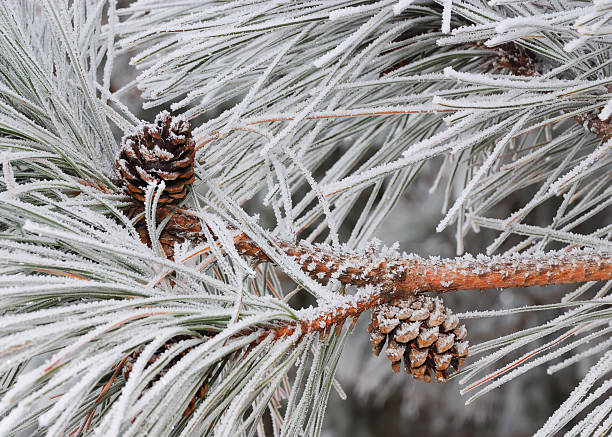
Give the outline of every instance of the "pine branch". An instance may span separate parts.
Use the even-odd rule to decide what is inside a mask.
[[[612,277],[609,244],[591,244],[603,251],[579,250],[501,257],[438,259],[371,251],[336,250],[328,246],[277,240],[258,226],[228,227],[230,217],[244,217],[240,204],[266,189],[278,222],[291,232],[327,217],[308,237],[313,241],[327,225],[334,240],[367,187],[373,187],[365,207],[361,207],[348,244],[355,247],[369,239],[425,162],[439,156],[450,167],[449,196],[460,164],[483,169],[465,176],[472,183],[455,205],[460,236],[466,211],[476,218],[523,185],[542,182],[541,193],[511,220],[518,224],[531,209],[572,184],[552,224],[542,230],[542,249],[556,231],[575,247],[582,245],[572,230],[608,204],[605,147],[581,157],[596,140],[563,120],[571,117],[605,140],[612,137],[609,122],[598,119],[612,111],[601,86],[609,75],[608,53],[593,46],[608,42],[605,31],[578,24],[598,21],[597,9],[554,10],[563,5],[519,9],[503,5],[500,14],[476,14],[489,5],[443,2],[443,29],[447,33],[452,12],[453,24],[474,24],[446,38],[438,34],[440,8],[416,5],[399,14],[393,2],[339,2],[269,5],[264,2],[173,2],[139,1],[118,12],[116,2],[35,2],[18,0],[1,7],[0,126],[3,154],[2,202],[3,350],[0,435],[21,433],[125,435],[231,435],[262,433],[265,408],[272,414],[276,434],[318,436],[339,355],[352,328],[341,330],[344,321],[395,298],[431,299],[417,293],[604,280]],[[487,382],[526,360],[592,324],[590,329],[609,324],[609,311],[590,311],[604,299],[549,325],[516,332],[481,346],[476,353],[501,347],[487,363],[569,325],[573,330],[481,381]],[[196,138],[214,137],[217,142],[201,149],[195,166],[194,146],[181,121],[170,125],[167,114],[155,121],[160,130],[149,132],[118,100],[134,87],[143,89],[149,105],[168,104],[191,120],[216,107],[231,107],[193,132]],[[127,213],[137,229],[119,212],[126,204],[109,187],[115,146],[113,124],[126,134],[120,157],[123,182],[140,205]],[[286,303],[290,296],[274,290],[277,270],[288,274],[318,298],[319,308],[296,311]],[[115,56],[143,46],[133,63],[145,69],[138,79],[115,93],[110,90]],[[200,241],[210,238],[209,255],[199,267],[170,262],[177,242]],[[487,39],[492,44],[521,38],[529,53],[513,43],[498,45],[496,60],[464,43]],[[362,288],[354,295],[317,293],[322,283],[333,280]],[[198,215],[184,215],[177,210],[188,191],[205,201]],[[256,262],[279,262],[279,268],[256,277],[240,254]],[[553,72],[543,61],[541,79],[529,52],[561,68]],[[338,151],[341,156],[319,181],[315,176]],[[187,190],[195,175],[211,190]],[[496,144],[516,133],[511,152]],[[586,238],[603,241],[609,226]],[[170,281],[163,281],[165,268],[178,272]],[[200,270],[215,262],[216,277]],[[582,409],[570,405],[557,416]],[[597,415],[584,419],[597,427]],[[513,75],[491,75],[497,68]],[[603,377],[611,360],[600,365]],[[312,190],[295,197],[307,184]],[[443,123],[439,113],[453,114]],[[138,237],[155,249],[143,248]],[[609,326],[595,335],[609,335]],[[444,40],[459,46],[446,49]],[[346,138],[356,143],[345,149]]]
[[[452,259],[443,259],[439,257],[423,258],[414,254],[403,254],[399,256],[387,256],[371,250],[362,251],[336,250],[326,244],[296,243],[276,239],[275,245],[299,265],[302,271],[317,281],[336,280],[342,284],[368,288],[368,292],[347,297],[329,305],[318,308],[316,313],[300,320],[271,328],[277,338],[294,334],[299,327],[301,335],[311,332],[326,332],[352,317],[357,318],[361,313],[382,303],[404,298],[413,294],[429,292],[444,293],[460,290],[524,287],[612,280],[612,251],[589,249],[559,250],[532,254],[524,253],[474,257],[469,254]],[[181,209],[174,212],[167,229],[162,232],[160,241],[166,251],[170,250],[175,242],[182,242],[189,239],[196,243],[205,241],[199,222],[191,211]],[[273,263],[272,259],[252,240],[243,233],[238,233],[234,239],[235,248],[240,255],[246,256],[257,263]],[[140,227],[143,242],[151,244],[144,228]],[[169,215],[170,208],[160,208],[160,219]],[[206,248],[187,257],[183,261],[211,250]],[[267,329],[261,340],[271,333]]]
[[[389,251],[377,254],[374,250],[364,251],[338,250],[322,244],[299,243],[277,240],[273,244],[295,262],[303,272],[316,281],[334,280],[346,285],[364,287],[367,292],[326,302],[314,312],[301,313],[297,320],[275,324],[258,336],[260,342],[272,335],[277,338],[320,332],[328,332],[350,318],[356,319],[364,311],[387,302],[423,292],[447,292],[465,289],[485,289],[560,284],[612,279],[612,253],[590,249],[498,256],[464,256],[456,259],[424,258],[414,255],[396,256]],[[124,143],[125,156],[119,165],[124,171],[131,164],[131,170],[122,172],[124,184],[136,203],[129,216],[142,210],[144,197],[135,195],[136,191],[142,194],[152,179],[163,185],[166,178],[171,185],[174,178],[156,170],[157,166],[180,165],[177,174],[186,166],[186,176],[178,191],[185,193],[185,187],[193,182],[193,153],[184,159],[172,151],[173,140],[162,126],[174,124],[168,113],[161,113],[154,124],[147,125],[132,138],[132,143]],[[177,199],[169,199],[163,206],[156,208],[155,223],[164,227],[159,237],[151,235],[150,218],[137,222],[136,227],[142,241],[150,246],[158,238],[160,249],[170,258],[174,258],[175,243],[206,241],[208,236],[211,246],[225,241],[225,248],[229,253],[228,241],[218,237],[199,216],[191,211],[179,208]],[[509,69],[517,75],[538,75],[534,61],[512,43],[497,49],[496,68]],[[244,255],[256,262],[274,263],[275,258],[237,229],[233,242],[238,255]],[[149,173],[137,172],[142,159],[140,149],[153,151],[147,162],[151,168]],[[213,249],[214,256],[209,257],[201,267],[209,265],[222,253]],[[162,145],[166,155],[155,157],[161,153],[154,147],[158,142]],[[210,251],[210,247],[187,257],[183,261]],[[188,133],[189,125],[185,124],[184,128]]]
[[[431,292],[449,292],[458,290],[521,287],[544,285],[563,284],[612,279],[612,252],[603,252],[590,249],[553,251],[537,254],[521,254],[486,256],[480,255],[475,259],[471,254],[449,260],[431,256],[428,260],[413,254],[397,258],[356,255],[355,253],[337,253],[325,245],[295,244],[280,240],[279,245],[287,255],[297,260],[303,271],[315,279],[335,279],[344,284],[382,286],[387,289],[393,289],[400,293]],[[251,240],[244,238],[236,242],[237,251],[258,261],[270,262],[269,258]]]
[[[277,337],[293,334],[299,325],[302,333],[327,331],[348,318],[355,317],[379,304],[417,293],[428,292],[446,293],[459,290],[504,288],[576,283],[612,279],[612,252],[587,249],[562,250],[536,254],[520,254],[472,257],[468,255],[452,259],[442,259],[435,257],[425,259],[415,255],[410,255],[400,258],[359,257],[352,254],[346,255],[323,249],[322,246],[296,245],[282,242],[278,245],[283,248],[286,254],[298,260],[303,270],[314,278],[334,278],[345,284],[378,286],[374,291],[361,295],[347,297],[345,301],[320,310],[316,316],[297,323],[274,328]],[[238,251],[259,261],[269,261],[268,257],[247,238],[235,243]]]

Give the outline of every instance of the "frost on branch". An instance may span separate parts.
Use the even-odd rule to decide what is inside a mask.
[[[487,255],[466,255],[453,259],[443,259],[439,257],[422,258],[417,255],[404,253],[389,257],[383,257],[364,252],[340,252],[324,245],[297,244],[279,241],[278,245],[301,265],[304,272],[316,278],[336,279],[345,284],[362,285],[383,285],[398,295],[424,291],[446,292],[463,289],[484,289],[581,282],[593,280],[612,279],[612,251],[588,249],[561,250],[531,254]],[[246,237],[235,242],[238,252],[260,261],[269,261],[266,255]]]

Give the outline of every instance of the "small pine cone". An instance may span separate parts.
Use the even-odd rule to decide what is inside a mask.
[[[432,377],[439,382],[447,381],[449,366],[457,369],[463,364],[468,353],[467,331],[464,325],[459,325],[459,321],[452,311],[444,306],[441,299],[420,295],[411,295],[404,299],[381,305],[374,310],[368,330],[374,353],[378,356],[387,343],[386,356],[391,361],[394,372],[398,372],[403,358],[406,373],[412,374],[414,378],[430,382]]]
[[[538,71],[533,58],[521,47],[511,42],[491,48],[497,52],[497,56],[493,63],[494,67],[501,69],[507,69],[511,71],[514,76],[537,76],[541,75]]]
[[[120,172],[120,180],[124,185],[128,194],[139,202],[144,202],[146,189],[149,183],[165,181],[165,189],[159,200],[160,205],[176,204],[186,196],[188,186],[194,182],[195,177],[194,170],[195,144],[190,131],[190,125],[185,119],[178,117],[173,119],[167,111],[163,111],[156,116],[154,123],[141,125],[136,134],[125,136],[122,141],[122,146],[116,164]]]

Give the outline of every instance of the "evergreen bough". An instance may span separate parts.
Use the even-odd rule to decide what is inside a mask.
[[[320,436],[329,393],[339,387],[334,375],[347,339],[364,311],[424,293],[580,282],[558,302],[506,310],[463,313],[463,317],[491,317],[528,311],[563,310],[546,323],[470,346],[468,362],[456,373],[471,401],[536,366],[554,361],[549,372],[598,356],[577,387],[535,435],[604,435],[612,429],[611,372],[612,227],[610,223],[612,143],[611,3],[607,1],[411,0],[351,1],[265,1],[141,0],[118,4],[117,0],[0,0],[0,398],[0,435]],[[436,231],[455,228],[458,259],[423,258],[376,244],[376,230],[423,170],[439,169],[432,191],[443,190],[445,202]],[[196,158],[187,166],[196,176],[164,173],[164,166],[150,166],[162,176],[153,179],[130,164],[136,175],[127,183],[116,166],[122,137],[135,138],[146,125],[125,106],[128,95],[141,91],[145,110],[170,111],[191,124]],[[467,234],[489,229],[487,255],[462,255]],[[140,74],[118,90],[111,85],[127,54]],[[499,217],[499,208],[528,191],[530,197],[508,215]],[[553,208],[552,220],[533,222],[532,213]],[[316,306],[298,310],[295,295],[308,296]],[[169,151],[154,151],[155,139],[144,138],[159,159]],[[267,225],[257,215],[269,212],[273,218]],[[169,199],[170,185],[182,194]]]

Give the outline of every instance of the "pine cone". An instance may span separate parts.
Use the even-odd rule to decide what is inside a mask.
[[[612,123],[608,120],[601,120],[598,115],[598,114],[601,109],[591,112],[582,114],[572,117],[587,130],[603,139],[604,143],[612,138]],[[608,87],[611,93],[610,89],[612,87]]]
[[[191,135],[189,123],[183,118],[179,117],[173,119],[167,111],[163,111],[156,116],[154,123],[141,125],[136,134],[125,136],[122,141],[122,146],[116,163],[121,175],[120,181],[124,184],[128,194],[139,202],[144,202],[146,189],[149,183],[165,181],[166,187],[159,201],[160,205],[176,204],[186,196],[188,185],[192,184],[195,178],[193,165],[195,154],[195,143]]]
[[[407,298],[378,306],[372,314],[372,321],[368,328],[374,353],[378,356],[387,342],[386,356],[392,363],[392,367],[395,372],[399,371],[402,358],[404,358],[405,372],[412,374],[414,378],[430,382],[432,374],[439,383],[448,380],[448,370],[451,365],[457,370],[463,364],[468,353],[468,343],[465,339],[467,332],[464,325],[459,325],[459,321],[452,311],[444,306],[441,299],[420,295],[412,295]]]

